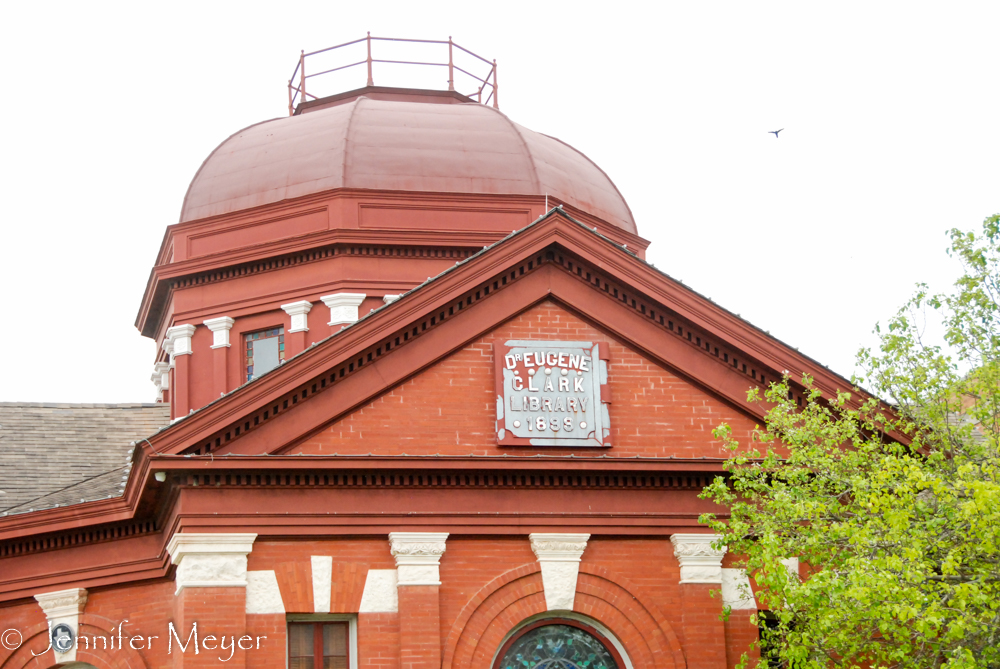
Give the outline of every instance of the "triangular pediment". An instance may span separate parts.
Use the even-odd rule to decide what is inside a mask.
[[[612,336],[552,298],[536,304],[284,451],[288,454],[349,455],[489,456],[507,453],[520,456],[547,453],[690,459],[725,457],[723,449],[710,433],[721,422],[727,422],[739,435],[754,429],[754,420],[706,390],[681,377],[657,361]],[[513,358],[526,350],[530,369]],[[508,378],[518,371],[520,382],[504,384],[505,371]]]
[[[808,371],[826,393],[849,387],[848,382],[661,273],[631,253],[561,213],[555,212],[497,243],[314,347],[258,380],[203,409],[151,440],[160,453],[275,454],[300,452],[320,434],[350,422],[413,383],[422,383],[478,347],[540,311],[552,308],[554,321],[540,322],[528,339],[564,339],[560,325],[568,322],[590,329],[589,340],[607,341],[632,357],[650,376],[631,378],[637,394],[645,387],[675,387],[683,401],[703,402],[707,433],[721,421],[721,411],[750,423],[761,418],[760,407],[745,403],[747,388],[777,379],[785,369],[794,377]],[[378,429],[390,432],[411,429],[418,415],[390,419],[386,413]],[[619,386],[612,416],[639,401]],[[481,417],[482,447],[497,437],[493,419]],[[443,406],[437,417],[425,416],[434,434],[443,435],[447,421]],[[456,439],[466,454],[473,452],[470,434]],[[722,457],[703,452],[690,457]],[[494,365],[493,353],[481,354]],[[466,410],[460,403],[452,405],[454,411]],[[485,394],[490,384],[475,391]],[[667,432],[655,438],[671,439]]]

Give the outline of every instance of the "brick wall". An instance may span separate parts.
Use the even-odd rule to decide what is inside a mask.
[[[468,454],[494,454],[500,452],[495,438],[495,375],[492,343],[494,339],[551,339],[605,341],[610,347],[609,379],[613,403],[611,407],[613,455],[624,457],[634,456],[717,457],[726,455],[710,432],[721,422],[729,422],[738,438],[747,438],[755,422],[718,399],[644,357],[554,303],[546,301],[538,305],[318,433],[292,451],[305,453]],[[583,454],[598,455],[604,452],[583,449]],[[518,448],[518,454],[531,453],[529,448]],[[545,452],[565,452],[569,449],[549,449]]]

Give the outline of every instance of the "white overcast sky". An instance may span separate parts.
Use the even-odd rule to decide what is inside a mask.
[[[6,3],[0,33],[0,123],[0,401],[151,402],[154,346],[132,326],[149,272],[166,225],[176,222],[187,185],[205,156],[236,129],[286,113],[286,84],[300,49],[314,50],[365,35],[447,39],[498,60],[501,110],[526,127],[559,137],[587,154],[610,175],[629,202],[656,266],[842,374],[851,374],[855,352],[907,297],[918,280],[945,289],[957,272],[945,254],[947,228],[972,228],[1000,209],[1000,2],[833,2],[357,2],[167,2]],[[779,140],[766,131],[784,128]]]

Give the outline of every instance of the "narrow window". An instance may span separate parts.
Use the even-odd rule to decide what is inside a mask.
[[[250,381],[277,367],[285,359],[284,330],[282,326],[244,335],[245,342],[246,380]]]
[[[348,638],[349,624],[346,620],[339,622],[315,622],[289,623],[288,628],[289,669],[348,669],[349,663],[348,651],[349,647]]]

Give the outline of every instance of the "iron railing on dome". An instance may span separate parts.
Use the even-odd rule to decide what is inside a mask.
[[[293,115],[296,105],[300,102],[319,97],[306,91],[306,83],[309,79],[363,65],[367,65],[367,86],[374,86],[373,65],[379,63],[402,65],[411,65],[448,68],[448,91],[455,91],[455,71],[460,72],[479,82],[478,89],[465,95],[483,104],[492,104],[493,108],[498,108],[497,82],[497,67],[496,60],[490,61],[455,43],[449,35],[448,41],[374,37],[369,32],[366,37],[323,49],[306,53],[302,51],[295,69],[288,83],[288,103],[289,115]],[[372,42],[399,42],[448,45],[448,58],[447,63],[380,59],[372,57]],[[344,48],[363,42],[367,43],[367,59],[311,73],[306,75],[306,59],[310,57]],[[485,77],[481,77],[455,64],[454,59],[454,49],[458,49],[490,67]],[[489,92],[484,101],[482,95]]]

